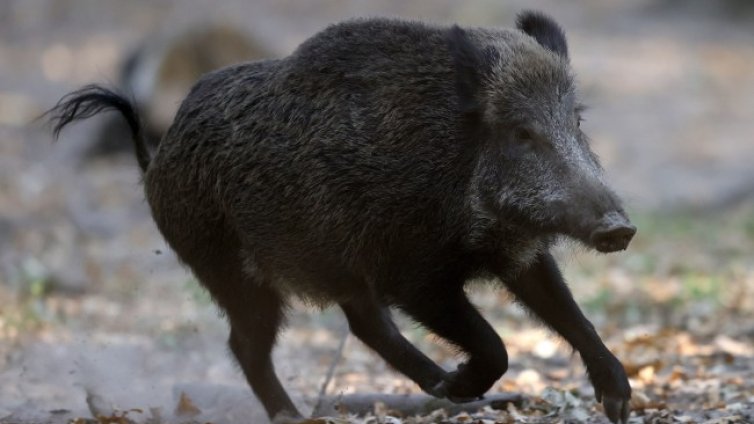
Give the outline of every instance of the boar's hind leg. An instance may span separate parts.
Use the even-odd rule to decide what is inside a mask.
[[[426,392],[434,395],[431,390],[445,377],[446,372],[434,363],[402,336],[393,321],[389,311],[385,306],[381,305],[373,298],[368,296],[362,299],[340,304],[347,318],[351,331],[368,346],[375,351],[393,367],[414,381]]]
[[[271,356],[271,352],[276,339],[277,332],[283,319],[283,304],[277,293],[265,287],[251,282],[245,287],[245,302],[236,309],[227,309],[231,327],[229,344],[254,392],[265,408],[267,413],[270,418],[285,416],[291,418],[300,417],[299,413],[288,396],[275,373]]]
[[[197,276],[210,291],[222,309],[226,312],[230,326],[229,346],[243,371],[254,393],[261,402],[270,418],[284,419],[301,417],[299,413],[288,396],[275,373],[271,355],[278,331],[284,319],[284,302],[278,292],[260,283],[245,273],[236,255],[228,253],[221,256],[215,257],[212,266],[193,267]]]
[[[480,397],[504,374],[508,366],[508,356],[503,342],[494,330],[467,298],[461,284],[456,289],[434,290],[425,290],[422,294],[400,304],[399,307],[420,323],[442,338],[463,350],[470,357],[466,363],[459,365],[458,370],[447,374],[445,379],[435,387],[436,395],[446,397],[453,401],[459,402],[470,401]]]
[[[631,390],[623,366],[605,346],[592,325],[583,314],[574,300],[564,281],[556,263],[550,253],[540,255],[531,267],[516,279],[504,282],[511,292],[546,324],[568,341],[580,354],[587,368],[598,401],[602,401],[607,415],[614,422],[627,421],[629,412],[628,406]]]

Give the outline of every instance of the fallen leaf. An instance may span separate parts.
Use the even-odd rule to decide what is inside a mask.
[[[195,416],[200,414],[201,410],[196,406],[185,392],[181,392],[181,394],[175,411],[175,415],[180,416]]]

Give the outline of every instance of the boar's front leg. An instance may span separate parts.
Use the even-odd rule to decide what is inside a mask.
[[[398,306],[413,318],[440,337],[463,350],[468,356],[468,361],[458,366],[458,371],[450,372],[430,393],[439,397],[445,397],[455,402],[472,401],[482,396],[505,372],[508,366],[508,357],[504,344],[495,331],[468,299],[461,284],[437,284],[415,292],[413,296],[405,295]]]
[[[585,364],[595,391],[596,399],[602,402],[607,416],[613,422],[627,422],[629,413],[629,402],[631,391],[623,366],[603,343],[592,325],[583,314],[573,298],[565,282],[553,257],[548,253],[542,253],[532,265],[517,278],[504,282],[511,292],[546,324],[558,333],[579,352]]]
[[[387,307],[380,304],[375,297],[367,294],[359,299],[354,299],[340,305],[346,316],[352,333],[375,351],[393,367],[408,377],[420,386],[424,391],[429,393],[445,377],[447,373],[404,338],[396,326]]]

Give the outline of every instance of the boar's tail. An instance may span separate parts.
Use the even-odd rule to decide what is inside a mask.
[[[135,148],[136,157],[142,172],[146,172],[151,160],[151,156],[146,144],[137,113],[131,101],[122,95],[103,87],[96,85],[88,85],[63,97],[54,107],[43,115],[52,125],[54,137],[57,139],[63,128],[72,122],[88,118],[107,110],[116,110],[124,117],[131,130]]]

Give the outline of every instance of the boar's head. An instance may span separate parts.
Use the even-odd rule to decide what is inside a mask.
[[[488,211],[507,225],[514,224],[540,234],[565,235],[601,252],[611,252],[626,249],[636,230],[630,222],[617,196],[606,184],[601,166],[580,126],[583,107],[579,102],[569,61],[566,39],[560,27],[548,17],[527,11],[518,17],[518,31],[496,32],[481,30],[466,31],[455,26],[448,32],[448,41],[456,72],[458,99],[464,119],[479,143],[479,157],[475,172],[475,195]]]

